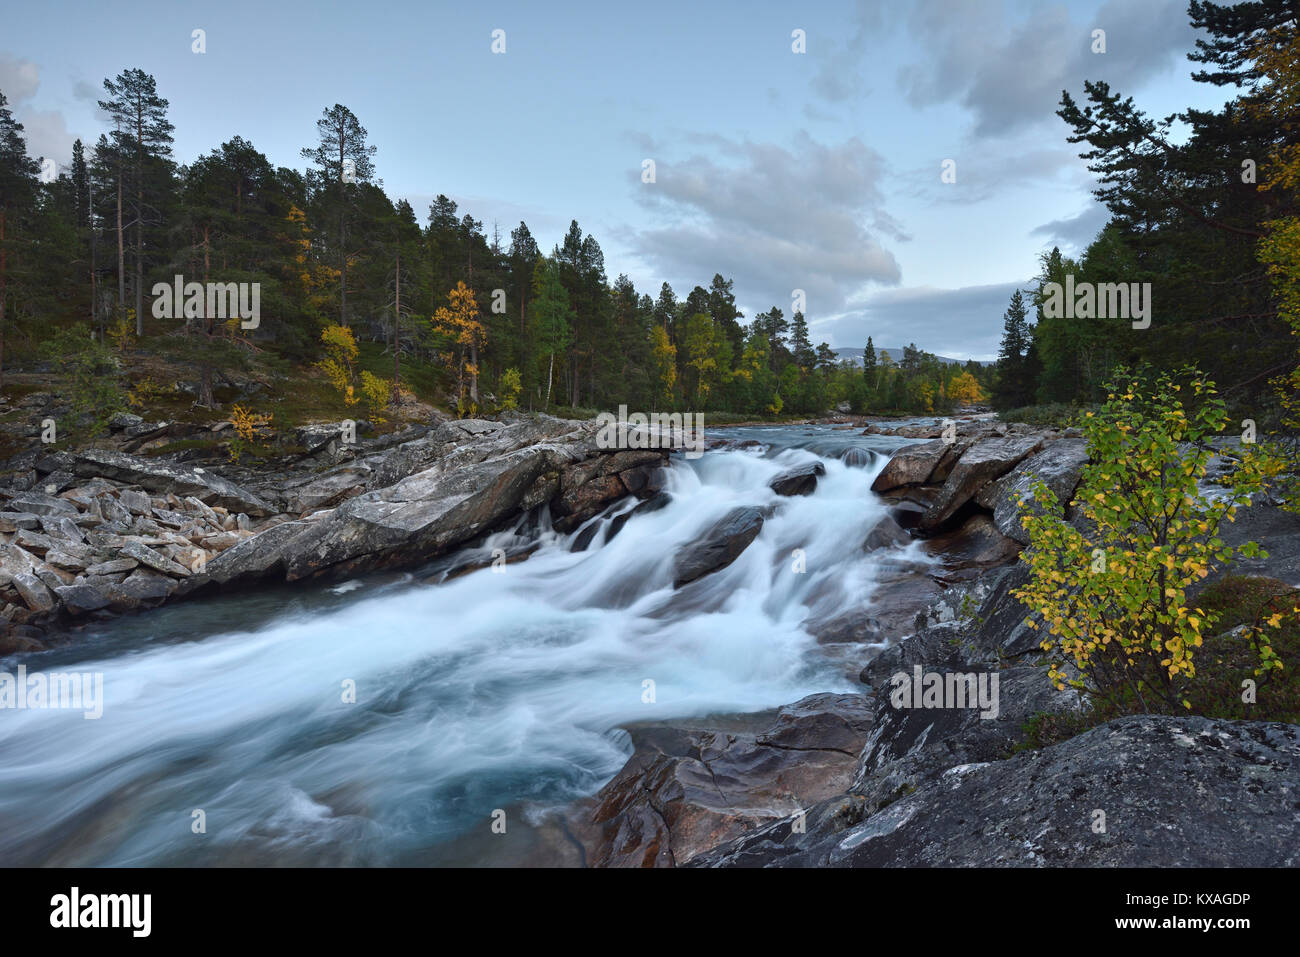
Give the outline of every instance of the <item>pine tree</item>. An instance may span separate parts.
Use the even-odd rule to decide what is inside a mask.
[[[378,148],[366,143],[367,132],[353,113],[340,103],[325,109],[317,123],[319,142],[317,146],[302,148],[301,155],[315,165],[309,174],[320,198],[333,215],[335,230],[333,241],[339,265],[340,287],[340,324],[347,328],[349,320],[347,302],[350,228],[353,224],[359,184],[368,183],[374,175],[372,157]]]
[[[863,355],[863,376],[870,386],[874,386],[878,364],[877,354],[873,342],[872,337],[868,336],[867,343]]]
[[[103,83],[109,99],[98,101],[98,105],[115,123],[112,138],[119,151],[119,163],[129,156],[132,164],[132,180],[130,193],[135,238],[134,251],[134,291],[137,335],[143,335],[145,254],[144,249],[144,226],[159,224],[161,217],[156,200],[159,192],[170,185],[170,161],[173,125],[165,118],[169,102],[158,95],[154,78],[138,69],[130,69]],[[119,210],[122,202],[122,176],[119,164]],[[119,262],[121,258],[122,228],[119,211]]]
[[[37,186],[36,179],[40,164],[27,156],[22,124],[15,121],[6,105],[7,99],[0,92],[0,387],[3,383],[3,358],[9,262],[9,256],[16,231],[10,223],[34,203]]]

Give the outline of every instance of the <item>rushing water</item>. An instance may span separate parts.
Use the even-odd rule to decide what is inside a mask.
[[[495,535],[480,551],[517,547],[525,534],[541,540],[528,560],[439,580],[437,575],[374,576],[327,588],[274,589],[188,602],[113,622],[59,650],[0,661],[0,671],[102,672],[104,713],[97,721],[70,710],[0,710],[0,865],[419,864],[439,862],[439,847],[509,804],[553,805],[593,793],[621,767],[631,750],[620,724],[638,720],[766,709],[818,691],[854,690],[843,669],[820,651],[806,623],[868,602],[881,555],[862,552],[863,535],[884,507],[868,487],[890,451],[906,442],[821,425],[710,431],[763,445],[714,451],[669,469],[667,507],[634,516],[607,542],[610,519],[637,504],[629,500],[594,520],[602,525],[586,551],[570,551],[576,537],[541,528]],[[714,521],[738,505],[776,506],[760,534],[732,565],[675,592],[672,587],[672,559]],[[828,471],[809,497],[779,498],[766,485],[778,472],[817,457]],[[203,810],[207,833],[194,834],[195,810]],[[356,703],[344,702],[346,682],[355,682]],[[795,549],[802,549],[806,571],[795,574]],[[646,680],[654,681],[654,703],[643,700]]]

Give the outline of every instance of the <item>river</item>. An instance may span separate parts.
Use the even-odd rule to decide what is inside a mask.
[[[418,865],[439,863],[440,849],[505,806],[555,806],[595,792],[626,761],[631,749],[621,724],[640,720],[768,709],[819,691],[857,691],[845,668],[818,645],[806,623],[868,602],[884,554],[861,550],[865,532],[886,507],[868,487],[900,440],[825,425],[710,429],[709,436],[763,444],[708,452],[694,462],[677,457],[668,474],[669,505],[631,518],[609,542],[601,528],[585,551],[569,550],[581,530],[561,536],[542,521],[491,537],[479,552],[538,544],[528,559],[440,580],[435,569],[368,577],[329,586],[266,589],[187,602],[98,625],[66,648],[0,660],[0,671],[85,672],[103,675],[103,717],[87,720],[79,710],[0,710],[0,865]],[[673,557],[737,505],[776,506],[759,535],[733,564],[680,590],[672,589]],[[827,469],[811,497],[778,497],[766,485],[781,470],[819,458]],[[630,499],[594,521],[603,524],[637,504]],[[906,557],[924,560],[913,543]]]

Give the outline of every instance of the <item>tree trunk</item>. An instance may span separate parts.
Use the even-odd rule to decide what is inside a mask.
[[[471,401],[477,406],[479,398],[478,393],[478,362],[477,341],[472,341],[470,346],[471,354],[471,365],[473,369],[470,376],[470,393]]]
[[[119,162],[117,184],[116,227],[118,255],[119,314],[124,318],[125,314],[125,282],[124,249],[124,233],[122,217],[122,170]]]
[[[544,407],[544,411],[548,411],[552,387],[554,356],[553,350],[550,355],[550,359],[548,369],[548,378],[546,400]]]
[[[200,365],[200,385],[198,403],[201,407],[211,409],[215,404],[213,393],[213,370],[210,362],[202,361]],[[209,278],[210,266],[210,225],[205,223],[203,229],[203,272],[205,288]],[[205,297],[203,326],[202,331],[205,338],[210,341],[212,336],[212,318],[207,311],[207,301]]]
[[[6,316],[7,259],[7,248],[5,244],[7,209],[5,205],[0,205],[0,389],[3,389],[4,373],[4,324]]]
[[[143,171],[142,154],[143,148],[142,109],[137,107],[136,177],[137,197],[136,220],[135,278],[136,328],[137,337],[143,336],[143,222],[144,214],[143,191]]]
[[[92,327],[97,328],[99,340],[101,344],[105,341],[103,318],[99,308],[97,281],[97,233],[93,205],[93,188],[89,182],[90,178],[88,175],[87,196],[87,215],[90,234],[90,276],[91,284],[90,317]]]
[[[401,281],[400,248],[396,252],[395,289],[394,341],[394,377],[392,390],[393,400],[397,401],[400,378],[400,353]]]

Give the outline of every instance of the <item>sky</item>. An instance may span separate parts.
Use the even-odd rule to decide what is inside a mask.
[[[68,164],[74,138],[92,144],[108,127],[97,105],[104,78],[137,66],[154,76],[175,127],[174,159],[187,163],[238,133],[280,166],[305,167],[299,151],[316,143],[316,119],[336,102],[349,107],[368,131],[378,176],[391,198],[406,197],[424,222],[430,200],[442,192],[504,239],[523,219],[545,252],[560,241],[572,219],[601,243],[610,279],[623,272],[652,297],[666,280],[681,297],[719,272],[729,279],[746,318],[777,304],[788,316],[801,289],[813,338],[837,348],[909,344],[956,358],[994,358],[1009,295],[1036,275],[1040,255],[1058,244],[1068,255],[1084,248],[1107,220],[1092,194],[1095,184],[1056,111],[1063,88],[1080,100],[1085,80],[1105,80],[1153,117],[1222,105],[1223,92],[1190,80],[1193,39],[1184,0],[1029,1],[1021,0],[809,0],[805,2],[508,3],[380,2],[84,2],[0,0],[0,88],[25,130],[30,154]],[[644,161],[654,160],[654,182],[644,182]],[[194,30],[203,30],[205,52],[195,53]],[[1096,30],[1104,30],[1105,52],[1094,52]],[[504,52],[492,52],[497,30],[504,31]]]

